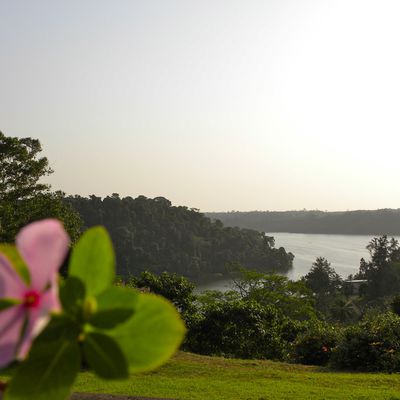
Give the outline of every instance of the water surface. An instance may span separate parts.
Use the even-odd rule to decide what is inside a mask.
[[[358,273],[359,263],[361,258],[369,259],[369,254],[366,248],[367,245],[373,237],[368,235],[339,235],[317,234],[283,233],[267,233],[267,235],[275,237],[275,247],[284,247],[288,252],[292,252],[295,256],[293,264],[293,269],[286,275],[291,279],[296,280],[308,273],[311,266],[317,257],[325,257],[338,274],[345,278],[350,274]],[[227,290],[230,286],[230,280],[217,280],[198,286],[199,290],[211,289],[220,290]],[[400,238],[396,237],[399,241]]]

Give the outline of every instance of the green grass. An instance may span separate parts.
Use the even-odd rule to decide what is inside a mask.
[[[283,399],[307,400],[316,399],[331,399],[400,400],[400,374],[391,374],[339,373],[319,368],[266,361],[240,360],[234,360],[215,357],[207,357],[181,352],[166,365],[155,372],[133,375],[126,381],[101,381],[89,372],[81,373],[75,386],[74,391],[161,397],[192,400],[201,399],[209,400],[240,399],[272,400]]]

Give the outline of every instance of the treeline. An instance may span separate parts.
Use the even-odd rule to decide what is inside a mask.
[[[93,195],[88,198],[77,196],[65,198],[62,191],[52,192],[49,184],[42,184],[40,179],[53,172],[46,157],[39,156],[42,150],[39,140],[30,138],[9,137],[0,132],[0,242],[12,242],[17,232],[25,225],[36,220],[47,218],[57,218],[63,222],[73,242],[76,241],[83,229],[96,225],[105,225],[110,232],[115,245],[118,264],[118,273],[126,277],[146,269],[154,272],[171,271],[196,279],[209,274],[227,274],[230,265],[239,263],[247,267],[263,271],[287,272],[292,266],[293,256],[282,248],[276,249],[272,238],[252,230],[226,227],[219,221],[213,222],[195,209],[184,207],[173,207],[170,201],[162,197],[151,199],[141,196],[135,199],[130,197],[120,198],[116,193],[103,199]]]
[[[210,213],[205,214],[212,219],[219,219],[227,226],[233,226],[267,232],[315,233],[326,234],[349,234],[372,235],[400,235],[400,209],[382,209],[378,210],[366,210],[339,212],[307,211],[287,211],[283,212],[261,211],[242,212]]]
[[[198,279],[211,274],[228,274],[230,265],[239,263],[247,268],[263,271],[287,272],[292,267],[293,255],[286,252],[284,248],[274,248],[274,239],[254,230],[226,227],[219,221],[212,221],[197,210],[181,206],[172,206],[171,202],[163,197],[151,199],[144,196],[120,198],[117,193],[103,199],[93,195],[87,198],[79,196],[70,196],[64,200],[81,215],[85,229],[95,225],[104,225],[109,231],[115,246],[118,264],[118,273],[124,276],[134,275],[144,270],[159,273],[165,271],[175,272],[193,279]]]

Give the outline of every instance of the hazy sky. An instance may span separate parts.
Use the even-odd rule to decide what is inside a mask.
[[[39,138],[55,172],[50,179],[54,189],[62,189],[70,194],[107,194],[165,196],[175,204],[199,208],[203,211],[312,209],[335,210],[400,207],[399,169],[400,165],[400,1],[304,0],[230,0],[62,1],[0,0],[0,129],[7,135]]]

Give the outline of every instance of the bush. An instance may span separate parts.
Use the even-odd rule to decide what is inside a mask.
[[[275,307],[269,306],[264,307],[252,301],[237,300],[230,302],[218,302],[210,305],[205,308],[199,321],[189,332],[187,342],[188,350],[207,355],[215,355],[240,358],[282,359],[285,345],[280,336],[280,328],[281,320]]]
[[[191,313],[193,309],[193,304],[195,297],[193,293],[195,285],[186,278],[175,273],[163,272],[159,275],[154,274],[148,271],[144,271],[137,277],[133,277],[129,280],[128,285],[136,288],[148,290],[153,293],[158,294],[166,298],[172,302],[182,314]]]
[[[337,345],[340,332],[337,327],[326,325],[320,322],[314,321],[305,332],[299,334],[294,342],[292,346],[292,352],[291,359],[295,362],[310,365],[326,365],[329,361],[332,353],[336,345]]]
[[[308,330],[310,325],[311,324],[315,323],[315,320],[311,321],[302,321],[294,320],[289,318],[285,318],[282,322],[281,329],[281,339],[292,345],[294,341],[295,341],[300,334],[302,334]]]
[[[394,297],[391,302],[390,305],[392,312],[399,316],[400,316],[400,295],[398,295]]]
[[[400,317],[390,312],[384,314],[370,317],[358,324],[350,327],[345,330],[343,337],[339,343],[332,359],[333,366],[342,369],[346,369],[370,371],[385,371],[389,372],[400,371]]]

